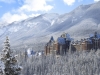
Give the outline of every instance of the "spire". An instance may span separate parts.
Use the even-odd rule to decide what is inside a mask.
[[[52,35],[49,42],[54,42],[54,39]]]
[[[97,38],[97,32],[95,32],[94,35],[95,38]]]

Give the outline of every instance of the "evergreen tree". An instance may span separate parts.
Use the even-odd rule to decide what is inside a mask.
[[[4,75],[19,75],[21,70],[21,68],[22,67],[18,66],[16,56],[13,56],[12,53],[13,53],[10,48],[10,45],[8,37],[6,37],[6,41],[4,43],[4,47],[1,59],[1,61],[3,61],[5,69],[4,67]]]

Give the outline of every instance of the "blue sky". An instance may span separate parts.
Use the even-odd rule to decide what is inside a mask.
[[[33,17],[44,13],[55,13],[62,14],[67,13],[71,11],[77,7],[78,6],[83,4],[84,5],[89,4],[100,1],[98,0],[0,0],[0,22],[1,20],[0,24],[1,23],[5,22],[10,23],[14,21],[17,21],[25,19],[29,17]]]

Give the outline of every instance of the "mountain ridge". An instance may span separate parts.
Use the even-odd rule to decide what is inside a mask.
[[[96,31],[99,32],[100,30],[100,21],[99,23],[100,17],[99,18],[100,13],[100,9],[98,8],[100,8],[99,4],[100,6],[100,1],[98,2],[93,4],[85,5],[81,5],[77,7],[77,8],[72,11],[71,12],[60,15],[56,13],[46,13],[33,18],[32,17],[22,21],[17,22],[13,22],[13,23],[6,25],[5,23],[4,26],[0,27],[0,36],[1,40],[0,38],[1,43],[2,43],[5,37],[8,36],[9,36],[12,42],[10,43],[16,42],[12,45],[24,44],[27,44],[43,42],[47,42],[50,37],[50,36],[54,36],[56,38],[62,34],[60,33],[66,32],[70,34],[72,38],[75,38],[76,39],[88,37],[89,35],[90,34]]]

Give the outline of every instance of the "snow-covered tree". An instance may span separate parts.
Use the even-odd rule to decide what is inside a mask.
[[[21,68],[22,67],[18,66],[16,56],[13,55],[12,53],[13,53],[10,48],[10,45],[8,37],[6,37],[6,41],[4,43],[4,47],[3,52],[1,56],[2,56],[1,59],[1,60],[4,64],[4,75],[19,75],[21,70]]]
[[[3,75],[3,70],[1,66],[0,65],[0,75]],[[0,64],[1,65],[1,62]]]

